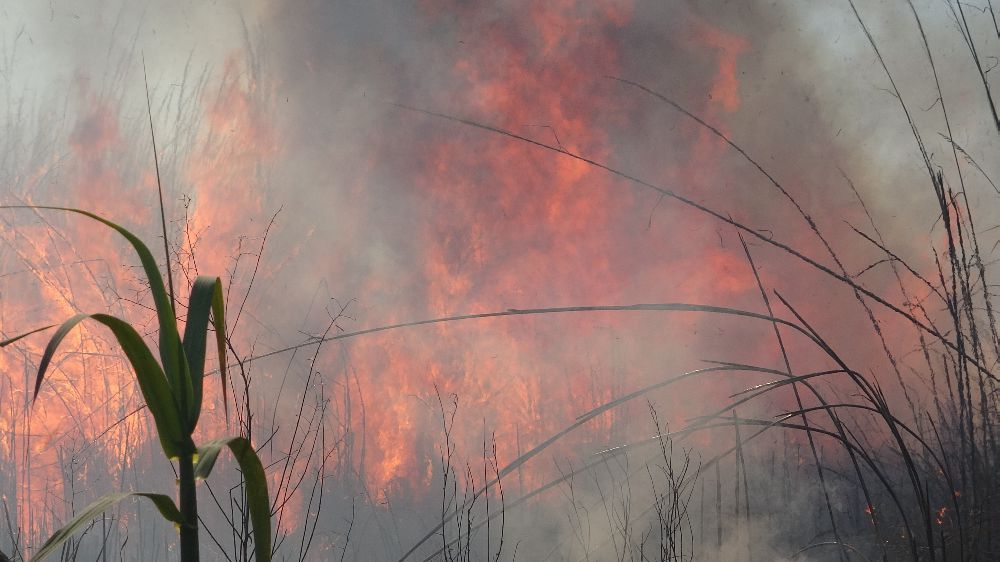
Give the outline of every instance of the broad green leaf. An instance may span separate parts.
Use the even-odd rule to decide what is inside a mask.
[[[164,371],[179,408],[185,419],[189,418],[188,412],[193,400],[193,391],[183,348],[181,345],[172,303],[164,285],[163,279],[152,253],[140,239],[126,229],[97,215],[81,209],[51,206],[0,206],[0,208],[19,208],[57,210],[75,213],[91,218],[117,231],[130,243],[138,255],[149,283],[159,321],[160,353]]]
[[[208,477],[212,470],[223,446],[228,446],[239,464],[245,480],[247,501],[253,526],[255,555],[257,562],[271,562],[271,516],[266,475],[262,463],[248,440],[242,437],[228,437],[210,441],[198,448],[198,461],[194,469],[196,478],[203,479]]]
[[[56,325],[49,325],[39,328],[35,329],[0,342],[0,347],[5,347],[18,341],[21,339],[36,333],[47,330],[55,326]]]
[[[79,513],[68,523],[52,535],[32,558],[32,562],[40,562],[60,549],[63,543],[72,537],[74,533],[87,525],[99,515],[116,504],[131,496],[144,497],[152,501],[156,508],[165,519],[178,525],[183,524],[183,519],[172,499],[166,495],[149,493],[114,493],[101,497],[92,503]]]
[[[176,457],[186,449],[190,450],[194,448],[189,434],[183,430],[180,416],[163,372],[145,343],[133,327],[121,319],[105,314],[78,314],[62,324],[50,340],[43,354],[35,384],[33,400],[37,398],[40,388],[52,359],[58,347],[71,330],[83,320],[91,318],[105,325],[112,331],[133,367],[141,391],[155,423],[160,441],[166,455],[170,458]]]
[[[220,277],[199,276],[193,284],[188,305],[188,314],[183,339],[183,344],[190,371],[193,391],[193,399],[191,416],[187,421],[189,431],[193,431],[197,424],[203,400],[203,383],[205,368],[207,332],[210,313],[212,317],[215,331],[221,378],[223,403],[228,415],[228,404],[226,394],[226,333],[223,290]]]

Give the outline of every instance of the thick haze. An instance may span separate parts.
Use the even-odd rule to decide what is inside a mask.
[[[0,2],[0,89],[4,102],[0,200],[90,208],[137,231],[159,251],[159,221],[143,77],[145,59],[177,276],[216,273],[231,282],[230,315],[240,353],[256,356],[316,337],[346,303],[345,331],[440,316],[530,308],[668,302],[700,303],[763,311],[760,294],[734,228],[645,187],[541,147],[410,108],[471,120],[585,157],[705,205],[837,269],[791,202],[734,149],[659,98],[614,78],[636,82],[672,100],[725,134],[770,173],[824,233],[850,275],[884,257],[849,228],[872,229],[849,183],[858,190],[890,248],[917,267],[932,271],[938,206],[900,103],[847,2],[522,1],[80,2]],[[259,378],[252,402],[266,417],[291,426],[298,393],[320,391],[331,401],[326,428],[338,436],[339,494],[373,504],[434,501],[442,435],[438,395],[458,397],[455,438],[459,456],[474,458],[486,432],[495,432],[501,466],[566,426],[592,408],[671,374],[703,367],[705,358],[779,366],[770,326],[701,314],[576,314],[474,321],[367,336],[325,347],[315,363],[322,382],[305,378],[313,348],[253,363]],[[45,215],[56,228],[86,241],[25,248],[29,232],[48,233],[31,214],[3,211],[2,272],[46,270],[81,260],[106,260],[88,270],[99,292],[16,274],[3,282],[0,321],[3,337],[74,310],[109,309],[143,320],[141,287],[116,241],[77,219]],[[834,344],[872,370],[889,370],[866,315],[845,287],[753,237],[747,239],[767,290],[778,289]],[[858,6],[938,167],[955,167],[920,34],[908,6],[858,0]],[[996,137],[979,80],[948,4],[915,1],[934,54],[955,139],[991,177]],[[512,495],[546,482],[554,462],[652,435],[648,408],[638,402],[600,417],[510,482]],[[729,395],[756,382],[719,378],[648,397],[672,429],[725,403]],[[988,229],[997,210],[995,188],[963,160],[967,197]],[[883,265],[857,278],[871,290],[901,302],[891,271]],[[913,348],[914,331],[876,306],[888,343]],[[419,521],[407,523],[377,556],[393,557],[429,528]],[[66,415],[53,400],[50,430],[63,432]],[[791,407],[779,402],[746,407],[748,415]],[[985,16],[972,22],[984,38],[993,31]],[[887,374],[884,385],[897,393],[897,377]],[[803,365],[815,356],[795,344]],[[358,540],[381,533],[369,524]],[[979,240],[992,248],[997,230]],[[335,528],[323,545],[339,544]],[[267,229],[258,271],[253,267]],[[711,450],[715,436],[698,443]]]

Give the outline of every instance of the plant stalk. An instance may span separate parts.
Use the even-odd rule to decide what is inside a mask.
[[[197,496],[194,472],[193,455],[185,452],[179,459],[179,508],[185,522],[180,528],[180,540],[181,562],[199,562],[200,558],[199,549],[197,502]]]

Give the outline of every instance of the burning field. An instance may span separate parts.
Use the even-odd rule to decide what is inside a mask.
[[[992,7],[953,2],[650,2],[637,0],[469,2],[426,0],[419,2],[62,3],[6,5],[0,25],[1,181],[0,208],[0,340],[83,313],[111,314],[129,322],[153,349],[163,341],[155,290],[125,238],[91,220],[33,205],[81,208],[123,225],[148,244],[178,297],[174,312],[183,327],[198,276],[219,276],[225,288],[226,373],[211,344],[197,444],[228,433],[249,439],[264,465],[275,560],[991,560],[1000,549],[999,335],[993,294],[1000,229],[994,150],[1000,130],[991,73],[1000,55],[1000,31]],[[63,340],[39,388],[36,377],[51,333],[34,334],[3,347],[0,361],[0,560],[30,561],[52,534],[104,494],[142,490],[172,496],[180,465],[159,455],[158,426],[115,335],[97,322],[83,322]],[[58,551],[62,560],[176,560],[184,547],[151,504],[127,500],[88,520]],[[220,456],[219,469],[197,487],[197,527],[202,560],[254,560],[253,496],[242,465]]]

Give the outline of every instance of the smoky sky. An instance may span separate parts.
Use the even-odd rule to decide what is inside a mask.
[[[225,56],[251,49],[273,91],[261,110],[274,125],[284,147],[267,195],[269,210],[285,205],[301,214],[295,225],[335,229],[324,239],[333,254],[343,255],[336,217],[346,211],[337,198],[360,180],[376,193],[383,190],[372,221],[387,227],[382,237],[402,238],[384,220],[404,229],[415,220],[407,175],[420,145],[440,138],[474,136],[471,131],[396,108],[400,103],[498,124],[504,117],[484,106],[470,107],[467,80],[454,71],[457,60],[481,66],[485,74],[508,63],[516,47],[525,50],[527,71],[541,74],[554,67],[579,65],[583,84],[568,84],[558,96],[567,115],[576,108],[607,130],[603,159],[643,178],[657,180],[672,163],[684,160],[695,129],[690,121],[652,97],[606,78],[606,74],[645,84],[720,127],[763,164],[821,221],[824,209],[848,207],[854,198],[843,188],[839,167],[852,177],[876,210],[905,203],[918,225],[929,219],[926,190],[913,189],[903,198],[893,196],[902,184],[919,178],[920,166],[908,128],[886,78],[846,4],[801,7],[795,4],[606,2],[575,9],[594,38],[557,29],[562,22],[529,21],[530,13],[517,3],[457,3],[309,2],[280,5],[181,4],[170,8],[154,3],[134,7],[102,2],[87,7],[5,5],[6,96],[40,116],[59,114],[72,126],[80,89],[88,87],[115,99],[131,126],[142,110],[141,57],[145,56],[155,97],[168,98],[191,66],[198,72],[219,73]],[[924,109],[936,102],[925,57],[914,56],[922,47],[907,9],[859,6],[917,120],[939,126],[939,116]],[[971,119],[983,96],[966,77],[971,63],[955,40],[955,23],[944,6],[918,4],[952,105],[956,141],[983,137],[981,120]],[[678,190],[702,196],[720,208],[774,227],[787,208],[766,181],[729,150],[712,161],[725,178],[704,186],[676,184]],[[746,46],[735,56],[739,110],[724,112],[709,98],[722,48],[696,41],[699,27],[708,25],[745,40]],[[545,127],[546,111],[538,110],[539,123],[509,124],[517,133],[551,143],[559,132]],[[639,193],[635,207],[649,215],[656,196]],[[491,33],[509,36],[512,44],[493,50],[487,43]],[[558,44],[546,51],[538,35],[563,33]],[[602,100],[587,108],[581,88]],[[611,62],[586,66],[605,57],[609,45],[615,52]],[[672,213],[671,204],[656,209],[657,213]],[[30,134],[30,119],[20,119]]]
[[[932,192],[923,182],[919,152],[885,74],[847,4],[802,7],[792,3],[601,3],[577,8],[552,7],[553,13],[575,12],[585,31],[559,30],[560,21],[531,20],[532,12],[519,3],[427,3],[401,5],[378,3],[308,3],[264,9],[261,18],[271,68],[281,89],[275,100],[289,150],[282,157],[296,164],[286,184],[275,188],[272,205],[286,204],[310,216],[320,210],[327,217],[307,220],[336,261],[345,260],[338,281],[345,294],[355,296],[350,273],[383,267],[402,283],[412,282],[423,241],[413,236],[433,216],[413,176],[426,162],[425,146],[446,140],[478,142],[488,134],[397,108],[398,103],[498,125],[542,142],[566,144],[657,185],[664,185],[784,239],[795,239],[812,255],[823,255],[817,240],[799,236],[803,225],[792,205],[752,166],[728,147],[696,165],[704,175],[675,173],[693,159],[691,145],[706,133],[663,101],[607,77],[631,79],[670,98],[726,133],[772,174],[861,270],[871,256],[844,224],[866,222],[847,181],[853,181],[891,242],[917,262],[928,258],[923,242],[935,218]],[[860,5],[861,10],[917,123],[942,128],[939,114],[927,110],[937,97],[912,15],[906,9]],[[634,186],[619,186],[628,198],[608,238],[644,245],[607,249],[619,257],[672,246],[663,237],[686,236],[681,246],[701,247],[717,241],[717,223],[691,217],[691,211]],[[970,60],[955,42],[956,27],[944,6],[919,5],[951,106],[956,137],[978,138],[985,134],[981,121],[969,118],[984,99],[968,78]],[[495,76],[514,63],[540,78],[511,95],[525,98],[516,122],[472,93],[465,64],[484,77]],[[587,119],[604,133],[599,146],[547,125],[556,110],[562,117]],[[735,64],[737,108],[729,110],[712,93],[726,56]],[[485,213],[498,188],[474,162],[461,162]],[[950,166],[942,138],[926,135],[937,165]],[[336,219],[345,209],[365,217],[362,233]],[[708,27],[743,41],[737,50],[707,36]],[[631,298],[666,297],[641,285]],[[498,226],[490,243],[500,245],[508,226]],[[361,189],[369,194],[362,203],[343,195]],[[642,264],[624,257],[622,266],[641,271]],[[619,286],[608,298],[630,298]],[[499,35],[510,40],[494,47],[488,42]],[[547,34],[560,37],[553,45],[545,44]],[[497,306],[513,305],[490,295]],[[550,99],[544,90],[559,89]]]

